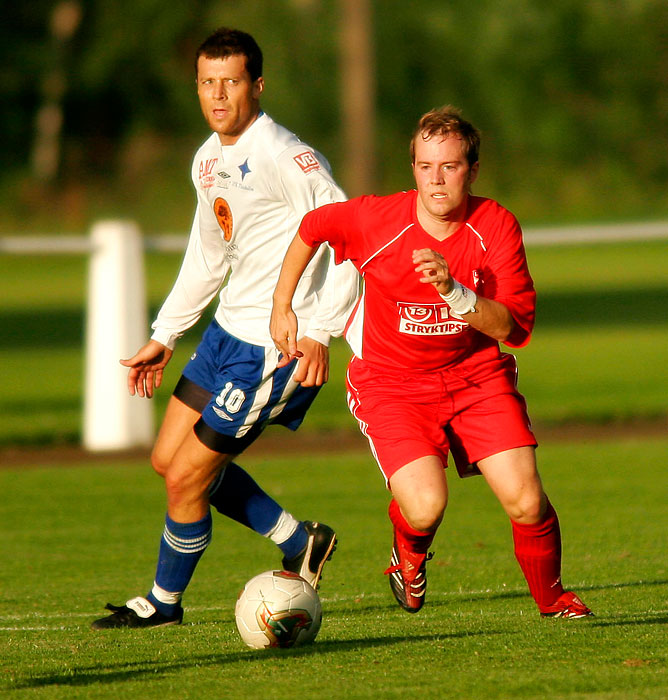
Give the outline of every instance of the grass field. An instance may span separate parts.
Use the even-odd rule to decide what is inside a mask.
[[[298,516],[321,518],[337,528],[340,544],[320,586],[325,620],[314,645],[293,650],[256,652],[246,649],[234,630],[233,611],[236,594],[247,578],[280,562],[275,546],[235,524],[215,516],[214,537],[186,594],[184,626],[145,631],[91,632],[88,627],[107,601],[119,603],[134,594],[144,594],[152,582],[163,508],[162,486],[144,464],[130,462],[0,470],[3,565],[0,569],[0,693],[9,698],[155,698],[168,699],[296,697],[310,698],[584,698],[613,700],[668,697],[666,626],[668,622],[668,561],[665,548],[668,439],[578,444],[544,444],[539,451],[542,475],[561,518],[564,541],[564,578],[597,613],[594,619],[578,621],[540,619],[512,555],[510,527],[481,478],[460,481],[451,473],[452,503],[434,545],[436,554],[429,566],[428,604],[417,616],[407,615],[396,606],[383,573],[389,557],[390,529],[385,513],[388,498],[372,460],[365,451],[277,458],[251,452],[244,461],[255,476]]]
[[[314,646],[282,652],[254,652],[245,648],[236,634],[232,616],[236,594],[248,578],[280,562],[274,546],[233,523],[216,517],[214,537],[187,592],[185,625],[161,630],[92,633],[88,627],[107,601],[118,603],[147,590],[152,582],[164,508],[163,486],[143,461],[94,459],[74,464],[13,464],[9,457],[0,472],[3,565],[0,569],[0,693],[12,698],[279,698],[554,698],[612,700],[668,698],[665,631],[668,620],[668,555],[665,546],[668,437],[640,440],[623,430],[628,421],[667,420],[668,246],[664,242],[530,249],[529,258],[539,294],[538,323],[531,345],[519,351],[520,385],[537,425],[579,422],[585,426],[581,442],[544,442],[538,457],[548,492],[559,511],[564,539],[564,578],[596,612],[596,618],[584,621],[543,620],[538,616],[513,557],[509,524],[481,479],[461,481],[451,474],[452,503],[434,546],[436,556],[429,565],[428,606],[411,617],[396,607],[383,572],[388,562],[391,531],[385,514],[388,497],[367,450],[307,453],[300,447],[291,458],[252,448],[242,461],[264,486],[298,517],[323,519],[337,528],[341,543],[322,583],[324,625]],[[0,258],[0,363],[2,370],[0,446],[77,444],[80,436],[86,268],[83,258]],[[312,436],[356,429],[343,401],[343,369],[349,352],[340,340],[332,345],[332,377],[292,444],[314,443]],[[153,254],[147,258],[149,298],[154,309],[173,281],[179,258]],[[155,405],[160,414],[198,334],[196,330],[180,344]],[[585,428],[603,422],[620,428],[615,440],[597,441]]]
[[[668,418],[666,394],[668,383],[668,245],[663,241],[619,244],[530,248],[528,257],[538,291],[538,319],[533,341],[517,352],[520,369],[520,389],[527,395],[532,418],[539,425],[578,421],[599,423]],[[83,257],[0,257],[0,321],[4,332],[0,336],[0,364],[3,369],[1,403],[0,445],[74,443],[80,439],[83,366],[83,346],[86,269]],[[332,378],[307,418],[306,427],[322,430],[355,427],[344,403],[343,370],[350,352],[340,339],[332,344]],[[147,284],[152,310],[157,307],[173,281],[179,262],[178,256],[153,254],[147,257]],[[165,386],[156,399],[156,410],[160,413],[200,333],[194,328],[180,343],[166,373]]]

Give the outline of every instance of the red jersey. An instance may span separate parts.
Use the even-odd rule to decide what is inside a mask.
[[[299,230],[302,241],[311,246],[327,241],[335,251],[336,261],[351,260],[364,279],[364,290],[346,328],[345,337],[356,356],[368,362],[420,371],[471,365],[500,356],[499,343],[454,316],[433,285],[420,283],[412,259],[413,250],[427,248],[437,251],[444,257],[454,278],[481,296],[505,304],[517,324],[506,345],[519,348],[529,341],[535,318],[535,292],[527,264],[519,223],[511,213],[492,199],[470,196],[466,222],[453,234],[441,242],[429,234],[418,223],[416,208],[417,191],[412,190],[384,197],[364,196],[345,202],[326,205],[306,214]]]

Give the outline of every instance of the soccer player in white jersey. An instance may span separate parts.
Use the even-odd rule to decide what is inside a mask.
[[[93,622],[91,628],[150,627],[181,623],[183,615],[181,597],[213,532],[210,506],[272,540],[281,548],[283,568],[297,572],[315,587],[337,541],[333,529],[321,523],[297,520],[277,503],[233,460],[272,422],[296,429],[328,374],[328,343],[331,336],[340,336],[358,294],[358,275],[351,264],[337,265],[327,250],[313,260],[297,293],[295,306],[304,334],[298,339],[299,359],[277,370],[278,355],[268,330],[272,296],[284,254],[306,212],[321,205],[346,199],[323,157],[261,111],[259,99],[264,87],[261,50],[249,34],[223,27],[207,38],[196,52],[197,89],[202,112],[213,133],[196,153],[191,174],[197,194],[197,207],[182,268],[153,325],[152,339],[131,358],[121,362],[128,367],[129,393],[150,398],[161,382],[163,370],[179,337],[196,322],[216,294],[221,295],[214,318],[173,392],[152,455],[152,468],[166,480],[167,512],[154,584],[145,597],[135,597],[122,606],[106,605],[111,614]]]

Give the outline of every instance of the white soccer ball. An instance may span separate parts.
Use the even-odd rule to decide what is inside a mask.
[[[312,642],[320,629],[322,616],[321,604],[317,592],[300,576],[291,572],[274,570],[261,573],[247,582],[238,597],[235,609],[235,619],[238,630],[244,642],[250,647],[256,649],[277,647],[286,648]]]

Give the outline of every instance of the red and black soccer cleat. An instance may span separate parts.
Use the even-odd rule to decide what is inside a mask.
[[[395,528],[394,535],[394,542],[391,557],[390,567],[384,572],[389,578],[391,590],[400,606],[409,613],[417,613],[424,604],[427,585],[426,570],[426,562],[432,558],[433,553],[422,553],[410,551]]]
[[[540,610],[541,616],[546,617],[575,619],[593,616],[593,612],[589,609],[577,595],[571,591],[565,591],[557,600],[554,604]]]

